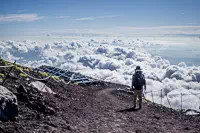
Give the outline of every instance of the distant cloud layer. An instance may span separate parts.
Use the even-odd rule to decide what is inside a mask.
[[[44,43],[26,40],[22,41],[0,41],[0,57],[13,62],[15,60],[23,65],[35,67],[43,65],[49,65],[68,70],[79,72],[85,75],[93,77],[102,80],[115,83],[119,83],[131,86],[131,79],[137,65],[141,66],[147,81],[147,92],[155,91],[153,94],[153,100],[151,93],[146,93],[146,98],[160,104],[162,96],[162,104],[169,107],[170,106],[175,109],[180,108],[186,109],[190,108],[200,111],[199,107],[200,103],[199,101],[200,91],[200,66],[189,66],[185,63],[181,62],[176,65],[171,65],[169,60],[167,60],[159,56],[154,56],[144,51],[146,49],[159,46],[164,49],[164,45],[135,38],[116,38],[118,39],[110,38],[99,38],[89,40],[84,37],[74,41],[67,40],[59,41],[53,41],[48,43]],[[181,93],[184,94],[182,98],[182,105],[181,102]],[[169,106],[168,100],[171,102]],[[163,89],[162,93],[160,89]],[[198,94],[196,96],[192,94]]]
[[[174,35],[175,34],[200,34],[200,26],[187,26],[181,25],[179,26],[163,26],[147,27],[120,27],[116,28],[116,32],[114,33],[116,33],[120,32],[118,33],[134,34],[141,34],[150,35],[154,34],[155,36],[155,34],[159,35],[170,34]]]
[[[0,22],[15,22],[13,21],[22,22],[28,22],[38,20],[44,18],[44,17],[39,16],[36,14],[10,14],[6,15],[0,15]]]

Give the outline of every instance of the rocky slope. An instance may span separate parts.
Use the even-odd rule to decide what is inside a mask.
[[[51,78],[50,80],[44,82],[47,86],[53,90],[56,94],[52,94],[45,92],[41,92],[29,85],[31,82],[36,81],[20,73],[20,66],[14,68],[3,86],[17,96],[19,116],[14,119],[4,122],[0,122],[0,132],[5,132],[12,133],[19,132],[28,133],[59,132],[85,133],[92,132],[99,132],[106,133],[104,132],[123,133],[153,133],[157,132],[162,133],[200,133],[200,118],[198,117],[180,115],[180,113],[160,106],[154,105],[149,102],[144,102],[144,106],[142,110],[132,109],[132,95],[116,90],[118,88],[122,88],[125,86],[110,83],[106,83],[96,86],[97,85],[85,86],[80,86],[73,84],[66,84],[63,82],[59,82]],[[28,68],[26,68],[27,73],[38,78],[43,78],[46,76],[41,73],[35,72]],[[4,74],[3,78],[9,70],[9,68],[0,68],[0,73]],[[1,60],[0,66],[8,64]]]

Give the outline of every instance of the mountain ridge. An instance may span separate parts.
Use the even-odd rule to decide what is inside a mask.
[[[36,81],[36,80],[30,78],[26,75],[22,75],[20,70],[24,70],[26,69],[27,73],[36,78],[43,79],[49,75],[35,71],[30,68],[25,68],[17,64],[13,69],[9,75],[4,85],[8,89],[17,96],[18,102],[19,114],[16,119],[5,122],[0,122],[0,132],[58,132],[81,132],[85,133],[92,132],[116,132],[125,133],[129,132],[142,133],[150,133],[159,132],[163,133],[168,132],[173,133],[177,133],[181,132],[186,133],[198,133],[200,129],[199,125],[200,121],[199,117],[181,115],[179,111],[172,110],[155,105],[150,102],[144,101],[144,106],[142,110],[132,110],[132,95],[117,90],[117,89],[126,87],[122,85],[104,82],[104,84],[94,85],[87,86],[89,85],[82,86],[71,83],[67,84],[62,81],[59,82],[51,77],[48,81],[40,81],[43,83],[54,91],[57,94],[52,94],[45,92],[41,92],[30,86],[29,83]],[[0,73],[5,76],[9,72],[10,68],[0,68]],[[13,64],[3,60],[0,61],[0,66],[11,65]],[[24,92],[19,90],[27,90]]]

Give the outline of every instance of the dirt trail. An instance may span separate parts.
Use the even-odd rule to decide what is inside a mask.
[[[57,94],[55,95],[44,93],[33,93],[38,97],[29,97],[34,106],[30,106],[25,102],[19,100],[19,116],[16,121],[0,122],[0,132],[5,133],[16,133],[20,132],[27,133],[98,133],[200,133],[200,121],[199,117],[183,117],[182,120],[180,116],[177,112],[173,112],[156,106],[149,103],[144,103],[143,109],[139,110],[134,110],[131,108],[133,104],[132,95],[123,92],[117,91],[117,88],[124,86],[109,83],[105,83],[105,85],[97,86],[86,86],[84,87],[72,84],[67,84],[57,83],[53,80],[52,80],[46,84]],[[14,92],[16,88],[12,88],[17,84],[23,84],[26,88],[32,90],[26,84],[25,80],[21,78],[16,78],[15,81],[10,78],[5,85],[7,87]],[[42,104],[46,107],[50,107],[55,110],[55,113],[50,114],[42,109],[38,110],[36,107],[40,107]]]
[[[106,132],[125,132],[125,130],[123,130],[123,127],[126,127],[126,122],[127,118],[126,118],[127,116],[117,112],[118,111],[124,107],[128,107],[129,105],[129,104],[125,102],[120,100],[112,95],[111,94],[112,91],[116,89],[117,88],[108,88],[98,92],[96,96],[95,100],[99,107],[102,112],[97,112],[99,113],[98,117],[99,116],[97,120],[102,122],[101,123],[103,124],[99,131],[102,129],[103,130]]]
[[[153,132],[151,133],[157,132],[161,132],[165,133],[167,132],[172,133],[172,132],[176,133],[184,132],[188,133],[189,132],[196,132],[200,131],[200,128],[198,127],[198,123],[192,123],[188,121],[182,121],[179,116],[171,114],[169,113],[171,112],[163,112],[157,109],[152,108],[156,108],[151,105],[145,104],[142,110],[132,109],[132,96],[120,96],[116,90],[116,88],[110,87],[97,92],[95,95],[95,98],[93,102],[95,107],[99,110],[92,113],[97,117],[94,121],[95,125],[98,125],[96,129],[95,128],[95,132],[102,132],[125,133],[129,133],[137,132],[135,133],[143,132],[141,133],[147,132],[145,133]]]

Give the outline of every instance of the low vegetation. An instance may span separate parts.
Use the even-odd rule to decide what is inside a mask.
[[[56,80],[60,80],[61,79],[57,76],[52,76],[52,78]]]
[[[38,72],[43,76],[48,77],[50,75],[48,73],[44,72]]]
[[[3,79],[4,75],[5,74],[0,73],[0,77],[2,77]]]
[[[20,76],[25,77],[29,76],[28,75],[23,73],[20,73]]]
[[[23,68],[22,67],[18,65],[19,66],[15,66],[16,70],[21,71],[23,71]]]

